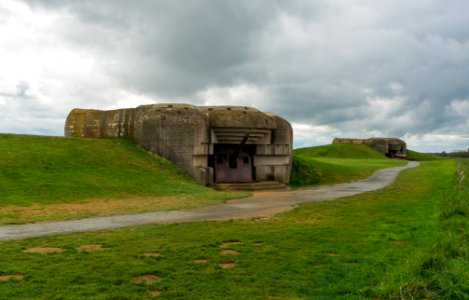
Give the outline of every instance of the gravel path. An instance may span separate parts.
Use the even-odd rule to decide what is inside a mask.
[[[418,162],[409,162],[406,166],[383,169],[377,171],[371,176],[365,179],[348,183],[325,186],[315,188],[290,191],[275,191],[255,192],[253,196],[249,198],[229,201],[223,204],[194,209],[171,211],[162,211],[114,216],[90,218],[67,221],[18,225],[6,225],[0,226],[0,240],[18,239],[56,234],[118,228],[152,223],[157,224],[163,224],[209,220],[216,220],[237,219],[268,216],[280,212],[289,210],[301,203],[330,200],[379,189],[391,184],[402,170],[418,166]]]

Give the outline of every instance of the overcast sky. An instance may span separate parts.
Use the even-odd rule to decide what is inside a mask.
[[[66,116],[72,108],[116,109],[161,102],[184,102],[199,105],[247,105],[278,114],[293,123],[295,147],[326,144],[336,137],[398,137],[407,141],[409,148],[421,151],[446,151],[469,148],[469,0],[437,0],[326,0],[305,1],[243,0],[40,0],[30,1],[0,0],[0,132],[51,135],[62,135]]]

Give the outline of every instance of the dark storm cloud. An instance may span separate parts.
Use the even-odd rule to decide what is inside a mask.
[[[274,1],[241,2],[232,1],[111,1],[68,3],[61,1],[44,1],[48,9],[61,9],[71,13],[74,18],[70,27],[62,32],[68,41],[72,40],[76,45],[85,45],[116,57],[123,66],[115,70],[121,78],[121,83],[146,92],[151,92],[166,96],[181,96],[190,95],[206,85],[222,85],[231,84],[243,78],[245,64],[249,64],[256,56],[257,38],[261,31],[277,16],[278,8]]]
[[[274,111],[293,122],[327,130],[324,134],[414,136],[417,148],[419,138],[426,135],[439,134],[463,135],[469,129],[464,112],[469,113],[469,4],[465,1],[374,1],[368,0],[346,1],[276,1],[269,0],[243,1],[203,0],[181,1],[126,1],[122,0],[84,1],[45,0],[27,2],[35,11],[55,14],[59,17],[53,33],[62,46],[95,58],[95,74],[90,74],[89,82],[82,79],[73,90],[83,100],[79,104],[105,103],[108,107],[113,100],[103,100],[112,86],[130,93],[171,101],[184,101],[197,104],[204,103],[207,91],[249,85],[259,99],[253,103],[262,109]],[[313,143],[317,142],[313,132],[308,140]],[[101,95],[98,90],[103,86],[107,87]],[[463,137],[458,143],[468,145]],[[230,99],[219,99],[221,104]]]

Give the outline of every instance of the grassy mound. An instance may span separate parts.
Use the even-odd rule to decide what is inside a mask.
[[[295,149],[293,154],[298,155],[312,157],[318,157],[341,158],[358,158],[362,159],[369,158],[379,159],[385,156],[375,149],[368,145],[362,144],[343,144],[334,144],[319,146],[303,148]]]
[[[412,150],[407,150],[407,155],[409,159],[409,160],[422,161],[430,161],[441,160],[444,158],[435,155],[417,152]]]
[[[211,190],[197,184],[172,163],[162,158],[150,155],[132,141],[125,139],[86,139],[0,134],[0,222],[17,218],[21,218],[18,214],[33,214],[32,210],[19,212],[17,206],[32,206],[36,210],[47,204],[49,208],[56,207],[47,214],[54,215],[59,219],[73,213],[67,210],[80,210],[80,207],[62,206],[92,201],[92,205],[83,209],[83,213],[80,217],[88,216],[85,212],[94,211],[91,215],[104,215],[107,209],[111,209],[111,200],[133,199],[125,205],[130,206],[135,202],[134,208],[129,208],[130,211],[141,210],[144,205],[144,210],[181,208],[201,204],[211,204],[223,201],[232,195]],[[112,206],[114,213],[127,212]],[[151,203],[142,200],[150,197],[156,200]],[[167,199],[169,203],[161,204],[163,199]],[[103,206],[100,212],[96,211],[99,206]]]
[[[331,184],[350,181],[360,179],[369,176],[378,169],[395,166],[404,165],[406,161],[388,159],[379,152],[368,145],[344,144],[333,144],[306,148],[294,149],[293,166],[290,184],[293,187],[301,187],[322,184]]]

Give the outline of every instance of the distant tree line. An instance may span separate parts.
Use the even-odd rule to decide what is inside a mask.
[[[440,153],[432,153],[432,154],[444,157],[458,157],[469,158],[469,148],[467,151],[459,150],[458,151],[446,152],[444,151]]]

